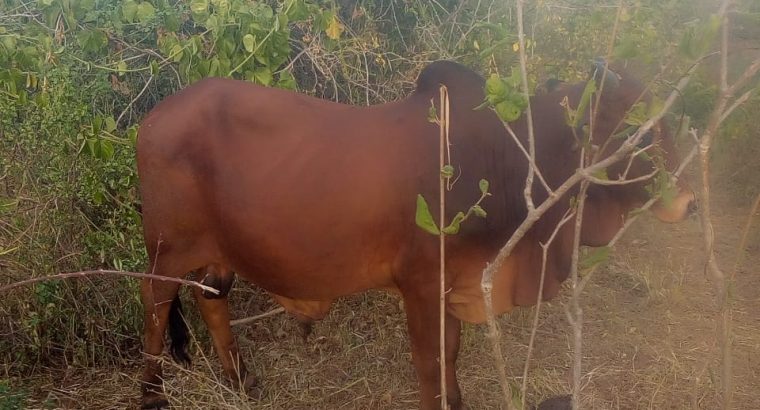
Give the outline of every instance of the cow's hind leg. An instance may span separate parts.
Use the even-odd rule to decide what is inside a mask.
[[[144,344],[145,364],[142,379],[142,409],[153,409],[165,407],[168,403],[163,393],[163,383],[160,357],[163,351],[164,343],[164,336],[173,302],[178,294],[179,284],[151,279],[143,279],[141,283],[141,296],[144,309]]]
[[[420,389],[420,409],[425,410],[440,409],[440,382],[439,349],[440,345],[439,332],[439,293],[436,282],[431,281],[431,285],[424,285],[417,283],[401,287],[404,300],[410,339],[412,346],[412,355],[418,378]],[[447,399],[448,404],[452,410],[462,409],[461,393],[456,378],[456,361],[459,345],[461,326],[461,321],[446,313],[446,377]]]
[[[195,288],[194,293],[202,318],[206,324],[225,372],[234,385],[242,388],[245,392],[250,394],[254,393],[252,388],[257,384],[254,376],[248,373],[247,369],[239,353],[237,343],[231,330],[229,309],[227,296],[212,298],[206,297],[201,289]],[[211,277],[224,278],[234,275],[231,271],[219,265],[213,264],[206,267],[202,273]]]

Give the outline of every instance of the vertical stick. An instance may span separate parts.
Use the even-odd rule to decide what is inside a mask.
[[[526,206],[529,212],[533,211],[535,208],[532,196],[533,181],[535,171],[532,164],[535,164],[535,138],[530,100],[530,95],[527,76],[527,59],[525,51],[525,41],[523,15],[523,4],[524,0],[518,0],[516,4],[517,10],[518,32],[519,56],[521,75],[521,84],[522,90],[527,102],[525,113],[527,120],[528,140],[528,147],[530,158],[524,191],[524,197],[526,202]]]
[[[445,234],[443,230],[445,226],[445,202],[446,178],[442,171],[446,163],[445,153],[448,146],[448,123],[449,111],[447,90],[445,86],[441,85],[440,90],[440,100],[441,114],[439,124],[440,135],[439,152],[439,171],[440,175],[439,182],[439,247],[440,259],[439,264],[440,268],[439,309],[439,354],[440,378],[441,410],[448,410],[447,400],[446,383],[446,357],[445,342],[446,338],[445,329],[445,296],[446,292],[445,285]]]
[[[717,263],[714,251],[714,243],[715,235],[711,217],[710,178],[710,154],[712,141],[718,130],[722,114],[725,110],[732,93],[727,84],[728,22],[727,10],[731,0],[724,0],[721,5],[721,26],[720,92],[714,109],[709,119],[707,128],[700,141],[699,148],[702,184],[701,189],[701,223],[703,230],[705,251],[707,259],[705,268],[716,289],[719,313],[717,317],[718,329],[718,338],[722,354],[721,367],[721,384],[723,396],[723,409],[730,409],[732,401],[732,385],[731,381],[732,367],[730,327],[731,317],[731,310],[727,292],[727,285],[724,274]]]
[[[572,313],[568,311],[567,316],[573,331],[573,379],[572,402],[572,410],[578,410],[580,407],[580,400],[582,369],[582,336],[583,312],[579,302],[580,296],[582,289],[579,285],[578,266],[581,229],[587,189],[589,184],[587,180],[582,181],[578,195],[571,268],[572,291],[571,302],[571,309]],[[585,152],[581,149],[581,169],[583,166]]]

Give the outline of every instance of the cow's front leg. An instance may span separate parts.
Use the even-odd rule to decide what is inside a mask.
[[[420,390],[420,409],[425,410],[440,409],[440,380],[439,351],[440,342],[439,337],[439,292],[436,281],[430,285],[422,287],[418,285],[401,287],[404,300],[408,326],[412,349],[412,355],[418,378]],[[446,313],[446,378],[447,400],[451,410],[458,410],[462,408],[462,403],[460,391],[456,377],[456,361],[458,352],[461,327],[461,321]]]

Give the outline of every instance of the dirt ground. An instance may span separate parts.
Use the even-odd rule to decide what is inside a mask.
[[[714,293],[703,272],[703,254],[699,223],[695,218],[679,225],[664,225],[646,216],[628,234],[609,264],[597,273],[585,291],[583,306],[585,316],[583,361],[584,409],[718,409],[719,352],[716,336]],[[416,407],[417,393],[403,313],[397,298],[378,291],[341,300],[325,320],[317,324],[307,343],[302,342],[295,322],[282,313],[236,329],[246,360],[259,376],[263,391],[260,401],[248,400],[229,390],[221,379],[218,361],[211,350],[194,350],[194,365],[189,371],[167,364],[167,390],[176,408],[329,409],[412,409]],[[137,362],[128,368],[92,368],[42,369],[34,380],[23,381],[31,393],[30,407],[87,408],[137,408],[140,368]],[[755,226],[736,278],[733,313],[735,409],[760,409],[760,279],[756,268],[760,263],[760,227]],[[536,403],[549,396],[570,392],[571,334],[563,309],[569,293],[566,289],[560,297],[542,307],[535,350],[529,373],[529,402]],[[498,385],[483,326],[466,325],[457,371],[469,409],[501,409]],[[503,334],[502,346],[516,384],[520,383],[534,309],[520,309],[500,319]],[[718,257],[727,274],[731,272],[748,210],[718,200],[714,205],[718,242]],[[275,307],[255,290],[240,286],[235,292],[237,317],[263,312]],[[201,326],[194,333],[201,339],[208,337]]]

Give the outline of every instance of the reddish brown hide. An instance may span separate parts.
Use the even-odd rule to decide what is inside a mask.
[[[415,226],[415,197],[421,193],[432,203],[438,202],[438,126],[427,121],[428,109],[441,84],[447,85],[451,101],[452,162],[460,173],[452,191],[447,194],[447,210],[464,210],[479,198],[478,179],[489,179],[493,195],[482,203],[489,217],[466,222],[459,235],[447,237],[447,281],[451,289],[446,310],[447,391],[452,409],[460,409],[462,402],[455,372],[461,320],[480,323],[485,319],[479,283],[482,271],[526,215],[522,194],[527,166],[524,158],[491,110],[472,110],[484,100],[482,77],[453,62],[436,62],[424,69],[418,78],[416,91],[404,100],[371,107],[350,107],[286,91],[231,80],[205,79],[162,101],[141,123],[137,150],[145,239],[150,260],[149,272],[178,278],[198,269],[207,282],[228,289],[233,274],[265,289],[303,322],[323,317],[334,299],[373,288],[396,289],[404,299],[414,362],[420,386],[420,408],[433,409],[438,407],[438,239]],[[575,171],[579,155],[571,129],[566,126],[561,102],[566,95],[575,107],[584,86],[579,83],[533,98],[532,105],[536,118],[537,160],[550,186],[556,187]],[[544,242],[568,207],[573,191],[557,205],[528,233],[495,277],[495,307],[499,313],[536,302],[541,262],[539,242]],[[145,312],[144,349],[147,356],[143,380],[143,407],[165,406],[159,361],[168,322],[174,337],[181,338],[177,284],[146,280],[141,285]],[[599,245],[608,240],[630,211],[648,198],[643,184],[609,188],[597,186],[590,190],[583,231],[584,244]],[[255,379],[247,373],[230,328],[227,297],[209,298],[194,292],[226,374],[235,382],[252,387]],[[594,131],[601,144],[620,123],[627,109],[642,95],[643,87],[623,73],[618,85],[603,93]],[[572,244],[572,229],[563,229],[551,250],[544,297],[552,297],[568,273]],[[693,195],[687,190],[667,207],[671,221],[683,218]],[[654,136],[670,170],[676,166],[672,142],[664,131]],[[628,176],[644,175],[652,169],[651,163],[636,160]],[[525,141],[525,123],[523,118],[511,125]],[[547,197],[538,183],[533,188],[537,202]],[[172,350],[179,359],[187,358],[180,343]]]

